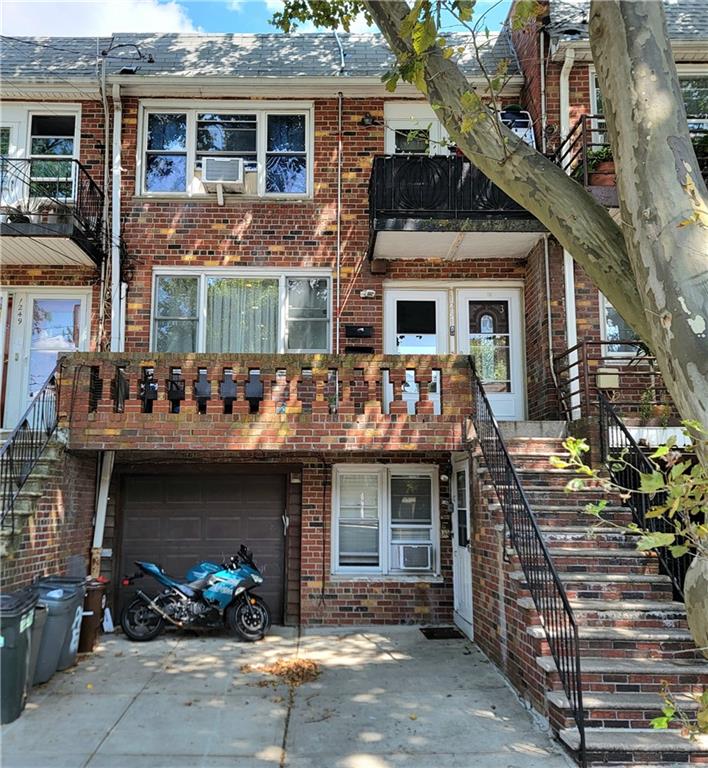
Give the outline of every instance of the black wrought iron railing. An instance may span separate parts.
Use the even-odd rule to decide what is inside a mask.
[[[613,482],[628,490],[623,496],[623,502],[631,512],[635,523],[644,529],[654,532],[676,532],[664,519],[647,516],[653,507],[663,504],[666,500],[666,492],[658,492],[651,495],[639,491],[642,474],[651,474],[655,469],[645,452],[637,443],[625,425],[612,404],[603,392],[598,392],[599,408],[601,457],[609,472]],[[662,572],[671,578],[675,600],[684,601],[683,586],[686,573],[692,559],[689,554],[676,559],[662,547],[657,552]]]
[[[527,211],[488,179],[478,168],[465,158],[457,156],[401,155],[378,156],[374,158],[369,187],[370,216],[372,220],[384,217],[430,218],[447,219],[480,218],[502,213],[507,216],[531,217]]]
[[[85,167],[78,160],[67,158],[11,158],[0,155],[0,209],[10,230],[14,224],[19,234],[23,232],[19,225],[36,224],[40,231],[44,227],[51,233],[51,225],[59,221],[67,221],[77,225],[80,234],[93,246],[102,250],[105,248],[106,223],[103,218],[104,194]]]
[[[57,426],[58,420],[58,378],[60,363],[58,363],[37,393],[14,429],[0,449],[0,500],[2,504],[0,515],[0,529],[10,525],[11,533],[15,533],[15,509],[18,497],[21,491],[41,457]]]
[[[555,163],[585,186],[615,186],[614,169],[610,166],[600,165],[606,161],[612,164],[613,160],[604,114],[583,114],[570,129],[552,157]],[[701,173],[704,179],[708,179],[708,121],[703,117],[688,117],[689,130]]]
[[[579,733],[578,759],[585,766],[585,733],[579,639],[577,623],[563,585],[547,547],[504,441],[497,421],[492,411],[483,386],[476,372],[474,360],[470,357],[474,412],[473,420],[477,436],[491,480],[502,508],[507,529],[520,563],[534,603],[540,617],[557,671]]]

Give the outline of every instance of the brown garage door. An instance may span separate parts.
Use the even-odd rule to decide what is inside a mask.
[[[265,582],[257,590],[269,604],[274,622],[282,622],[283,614],[285,538],[283,534],[282,516],[285,510],[285,479],[283,475],[239,474],[210,471],[205,468],[198,472],[186,471],[173,474],[129,475],[123,478],[121,497],[122,521],[121,575],[135,572],[134,560],[146,560],[159,563],[171,576],[183,577],[190,567],[201,560],[221,562],[244,543],[253,550],[255,562],[263,572]],[[128,594],[119,596],[121,605]]]

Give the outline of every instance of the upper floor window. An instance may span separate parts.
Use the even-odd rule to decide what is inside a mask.
[[[637,350],[636,345],[617,343],[621,341],[629,341],[638,337],[631,327],[621,316],[609,301],[600,292],[601,331],[603,340],[613,342],[603,347],[603,352],[610,355],[621,356],[634,356]]]
[[[328,277],[303,274],[285,274],[219,270],[204,272],[190,270],[173,274],[156,274],[153,319],[153,350],[159,352],[249,353],[324,352],[329,350],[330,327],[330,281]]]
[[[30,175],[32,182],[32,188],[35,193],[54,198],[71,198],[73,194],[73,180],[72,158],[74,157],[76,120],[75,115],[33,114],[30,119]]]
[[[207,158],[241,158],[244,175],[242,189],[248,195],[306,196],[311,191],[311,118],[309,110],[225,109],[216,104],[214,110],[174,109],[147,108],[144,114],[144,130],[142,156],[141,191],[147,194],[203,194],[207,191],[201,181]]]

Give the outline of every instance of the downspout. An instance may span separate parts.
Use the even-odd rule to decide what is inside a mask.
[[[342,178],[343,144],[342,134],[343,128],[343,95],[341,90],[338,94],[338,121],[337,168],[337,195],[336,218],[336,291],[335,350],[336,354],[340,354],[340,322],[341,308],[340,304],[341,298],[341,221],[342,199]]]
[[[574,268],[574,262],[570,253],[564,249],[564,278],[566,313],[566,330],[567,348],[573,348],[577,343],[577,323],[575,297]],[[570,47],[565,50],[565,57],[560,76],[560,137],[561,141],[566,138],[570,130],[570,112],[569,79],[575,59],[575,49]],[[571,415],[574,420],[581,417],[579,393],[571,395]],[[571,365],[570,376],[575,379],[578,375],[577,362],[577,352],[572,352],[568,361]],[[567,172],[572,171],[568,167]]]
[[[547,150],[547,138],[546,134],[547,122],[546,95],[545,57],[545,34],[544,29],[542,26],[539,33],[540,82],[541,119],[541,144],[542,152],[545,154]]]
[[[557,391],[558,389],[558,381],[556,376],[554,364],[552,324],[551,299],[549,253],[548,233],[543,235],[544,245],[544,255],[546,294],[547,321],[548,339],[548,345],[550,369],[551,375]]]
[[[96,509],[91,556],[91,576],[96,579],[100,574],[102,551],[110,484],[115,458],[115,451],[104,451],[100,456],[100,467],[96,503]]]
[[[117,352],[122,351],[122,319],[123,310],[122,303],[120,249],[121,181],[121,149],[122,127],[122,107],[119,84],[114,84],[112,93],[114,110],[113,128],[111,228],[111,352]]]
[[[99,297],[97,347],[99,351],[104,349],[106,280],[107,276],[109,245],[108,226],[109,204],[108,200],[110,127],[109,112],[106,89],[106,61],[103,57],[97,62],[101,69],[99,82],[103,109],[104,129],[103,174],[103,184],[102,188],[103,196],[102,219],[103,243],[103,258],[101,263],[99,288],[100,292]]]

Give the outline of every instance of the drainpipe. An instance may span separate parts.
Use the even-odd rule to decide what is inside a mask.
[[[343,95],[341,90],[338,94],[338,133],[337,156],[337,196],[336,219],[336,302],[335,339],[335,353],[340,354],[340,319],[341,309],[340,305],[341,297],[341,220],[342,198],[342,174],[343,152]]]
[[[544,246],[544,257],[545,275],[546,293],[548,344],[550,369],[551,375],[557,391],[558,383],[554,368],[553,344],[552,327],[551,296],[549,257],[549,251],[548,234],[543,234]]]
[[[564,249],[564,277],[566,312],[566,335],[568,348],[574,347],[577,343],[577,323],[575,297],[574,264],[571,254]],[[560,76],[560,135],[561,140],[567,137],[570,130],[570,111],[569,78],[575,59],[575,48],[567,48]],[[577,419],[581,417],[579,395],[578,393],[571,397],[572,418]],[[569,362],[572,366],[570,370],[570,378],[577,378],[578,374],[577,361],[577,351],[570,354]],[[568,173],[572,170],[568,168]]]
[[[544,29],[542,26],[539,32],[540,84],[541,116],[541,148],[544,155],[547,150],[547,140],[546,133],[547,121],[546,98],[545,54],[545,34]]]
[[[120,258],[121,174],[122,105],[119,85],[114,83],[112,92],[114,109],[113,130],[113,142],[111,222],[111,343],[110,348],[112,352],[122,351],[122,337],[121,329],[123,321]]]
[[[104,252],[100,272],[100,287],[98,321],[97,346],[99,350],[103,349],[105,322],[105,303],[109,245],[108,228],[109,205],[108,198],[109,170],[109,158],[110,128],[109,111],[106,88],[106,61],[104,57],[97,62],[101,69],[100,80],[100,89],[102,102],[104,125],[103,176],[103,206],[102,210],[103,248]]]
[[[91,576],[96,579],[100,574],[102,548],[104,535],[108,500],[108,494],[115,456],[115,451],[105,451],[101,454],[96,504],[96,509],[93,540],[91,554]]]

